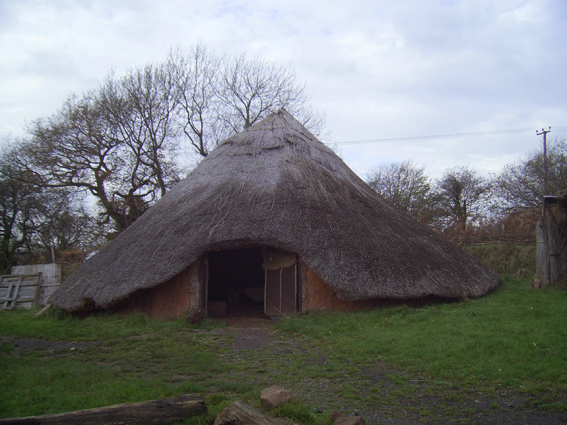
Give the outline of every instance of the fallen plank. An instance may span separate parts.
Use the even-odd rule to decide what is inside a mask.
[[[35,318],[39,317],[49,310],[53,306],[50,304],[48,304],[42,308],[39,312],[34,315]]]
[[[188,418],[206,413],[207,409],[203,397],[196,394],[186,394],[166,399],[116,405],[93,409],[43,416],[8,419],[0,419],[0,425],[53,425],[70,424],[93,425],[151,425],[172,424],[180,422]]]
[[[228,406],[217,415],[214,425],[288,425],[293,424],[293,422],[285,419],[273,418],[264,412],[251,407],[244,403],[239,401],[237,401]]]

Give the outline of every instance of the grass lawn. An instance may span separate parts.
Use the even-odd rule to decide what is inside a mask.
[[[480,393],[488,397],[486,410],[506,411],[499,397],[504,394],[521,399],[525,408],[567,413],[567,290],[563,287],[530,289],[528,279],[505,277],[501,286],[485,297],[452,303],[427,305],[417,308],[401,306],[354,313],[319,312],[282,319],[264,332],[272,343],[263,349],[237,350],[232,333],[214,328],[216,323],[208,320],[198,326],[182,321],[156,321],[141,315],[120,316],[96,315],[82,319],[58,312],[34,319],[34,311],[0,311],[0,373],[0,418],[28,416],[76,410],[119,403],[161,398],[189,392],[204,393],[210,411],[209,416],[191,421],[210,424],[218,411],[232,400],[239,399],[257,406],[260,389],[272,384],[287,386],[298,396],[293,404],[274,412],[309,424],[328,423],[331,411],[343,409],[366,411],[379,407],[385,416],[402,408],[427,421],[441,414],[462,422],[480,410],[473,407],[458,408],[456,404]],[[5,337],[73,342],[77,344],[23,350]],[[427,406],[415,404],[428,397],[436,401]]]
[[[504,283],[486,297],[454,303],[443,303],[416,308],[403,306],[355,313],[317,313],[294,317],[281,322],[281,329],[306,335],[331,349],[338,359],[362,365],[379,360],[413,373],[421,374],[433,379],[469,385],[493,387],[503,385],[510,387],[534,389],[567,389],[567,291],[563,288],[531,289],[526,279],[505,278]]]

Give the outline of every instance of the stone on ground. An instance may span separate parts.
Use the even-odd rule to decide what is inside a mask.
[[[278,406],[291,400],[291,391],[282,388],[276,385],[274,385],[261,391],[261,403],[267,408],[274,408]]]
[[[334,421],[334,425],[364,425],[366,424],[365,419],[359,416],[342,416],[338,418]]]
[[[335,420],[341,417],[345,417],[348,416],[348,415],[342,412],[334,412],[331,416],[332,423],[333,422],[337,421]]]

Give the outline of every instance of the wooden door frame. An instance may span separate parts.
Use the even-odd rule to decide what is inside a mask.
[[[301,312],[302,305],[301,304],[302,295],[301,274],[301,264],[299,260],[299,256],[295,253],[296,260],[293,265],[294,269],[294,310],[292,314],[295,314]],[[283,294],[282,290],[283,286],[283,275],[284,267],[278,269],[279,273],[279,307],[277,310],[281,314],[277,317],[285,315],[282,312]],[[269,270],[265,268],[264,273],[264,314],[268,316],[268,274]]]

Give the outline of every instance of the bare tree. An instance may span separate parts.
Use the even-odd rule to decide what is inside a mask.
[[[35,121],[28,130],[32,137],[22,146],[17,159],[34,179],[30,180],[41,187],[58,188],[74,188],[80,191],[86,191],[96,197],[106,216],[113,220],[119,230],[126,228],[130,220],[125,204],[121,200],[121,190],[128,178],[138,185],[133,176],[128,176],[126,149],[117,135],[118,131],[116,126],[110,125],[106,119],[106,111],[95,93],[88,93],[79,98],[69,98],[61,110],[50,118]]]
[[[503,170],[495,179],[496,191],[503,209],[532,208],[540,208],[544,195],[558,194],[567,190],[567,143],[561,139],[556,139],[549,144],[547,152],[548,169],[547,184],[549,193],[544,193],[545,184],[544,179],[543,150],[541,149],[532,152],[524,159],[518,163],[505,166]]]
[[[103,217],[112,220],[117,230],[122,231],[140,216],[156,200],[163,196],[178,178],[174,153],[177,146],[179,133],[176,126],[175,113],[179,100],[172,76],[164,63],[130,71],[126,76],[118,79],[111,75],[99,89],[67,100],[60,111],[49,118],[35,121],[28,129],[32,137],[22,149],[21,164],[27,167],[35,182],[43,187],[58,188],[74,188],[80,191],[86,191],[97,198]]]
[[[370,173],[367,180],[369,185],[379,193],[389,204],[398,209],[407,212],[414,218],[425,223],[429,223],[433,217],[434,213],[434,203],[432,197],[430,178],[425,173],[425,168],[421,167],[410,161],[405,161],[396,163],[383,164],[374,168]]]
[[[211,53],[203,46],[197,45],[187,55],[179,50],[170,53],[169,62],[180,91],[181,101],[180,108],[183,131],[198,154],[204,157],[221,141],[233,134],[251,126],[271,113],[284,108],[294,115],[316,135],[320,133],[324,120],[308,106],[304,86],[298,82],[294,72],[291,68],[275,64],[258,57],[251,59],[244,55],[236,56],[217,56]]]
[[[109,125],[116,128],[116,136],[127,149],[129,161],[128,166],[131,171],[131,181],[137,180],[137,183],[131,183],[127,193],[121,194],[125,197],[134,196],[143,185],[145,192],[144,197],[151,195],[152,200],[162,196],[178,180],[177,167],[174,160],[180,134],[176,120],[176,111],[180,101],[175,79],[167,63],[159,63],[132,70],[120,79],[109,78],[99,92],[103,108],[106,112]]]
[[[36,218],[40,204],[39,197],[41,193],[41,189],[30,183],[26,183],[21,174],[22,170],[16,169],[11,162],[11,158],[14,152],[12,149],[4,149],[0,157],[0,273],[9,273],[12,266],[16,264],[18,256],[29,242],[32,235],[37,229]]]
[[[298,84],[293,70],[270,63],[260,58],[249,59],[244,55],[231,58],[223,58],[223,72],[218,93],[220,102],[224,107],[223,119],[227,126],[231,127],[235,133],[249,127],[270,113],[281,108],[287,108],[291,113],[298,112],[307,100],[304,91],[304,87]]]
[[[40,221],[31,240],[30,250],[49,253],[48,258],[52,253],[52,247],[57,258],[61,252],[75,249],[82,250],[88,250],[98,246],[104,241],[101,228],[93,217],[88,213],[80,199],[71,191],[67,189],[53,189],[43,192]]]
[[[37,257],[42,250],[51,254],[53,247],[57,252],[89,243],[95,243],[93,236],[97,234],[94,222],[84,209],[80,201],[75,198],[69,189],[55,189],[42,187],[32,182],[30,174],[26,167],[21,167],[17,158],[19,154],[19,145],[11,144],[2,151],[0,158],[0,231],[1,237],[0,272],[9,272],[12,265],[22,261],[29,261]]]
[[[111,74],[99,88],[68,99],[60,110],[50,117],[34,121],[27,129],[31,137],[23,146],[17,159],[33,183],[43,188],[71,188],[76,191],[88,193],[96,198],[103,222],[112,222],[119,233],[138,218],[178,180],[180,164],[177,153],[182,139],[187,138],[193,149],[201,156],[205,156],[224,138],[251,125],[282,106],[296,112],[305,111],[304,117],[312,123],[317,123],[317,117],[305,106],[306,98],[303,87],[298,83],[292,70],[272,64],[257,58],[250,60],[244,56],[232,57],[211,55],[203,46],[196,46],[188,55],[179,50],[171,52],[166,61],[131,70],[120,78]]]
[[[447,170],[441,178],[436,181],[435,191],[438,197],[439,205],[447,220],[445,226],[455,228],[459,234],[463,234],[470,220],[481,216],[486,210],[488,206],[488,199],[491,193],[491,186],[488,180],[478,175],[476,171],[466,166],[462,166]]]
[[[209,52],[204,46],[196,45],[190,53],[186,54],[179,50],[170,52],[168,63],[175,78],[180,97],[179,112],[181,125],[184,133],[193,147],[199,155],[205,157],[215,145],[230,134],[225,127],[220,115],[220,106],[217,94],[219,79],[220,60]]]

